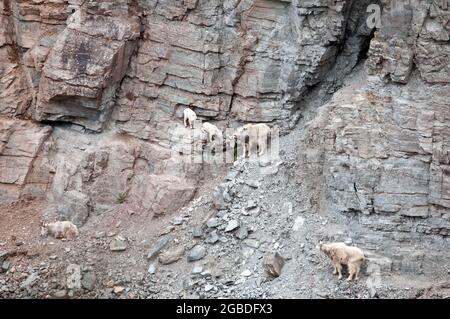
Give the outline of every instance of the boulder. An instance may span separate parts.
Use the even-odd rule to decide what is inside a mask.
[[[263,266],[266,272],[270,275],[274,277],[278,277],[281,275],[283,267],[285,263],[285,261],[283,257],[278,253],[273,253],[275,254],[270,254],[264,257],[263,262]]]
[[[206,247],[205,247],[201,245],[197,245],[193,247],[189,253],[187,259],[190,262],[197,261],[205,257],[207,252]]]
[[[158,259],[161,264],[166,265],[173,263],[181,259],[185,252],[185,250],[183,246],[177,246],[171,248],[164,252],[159,255]]]

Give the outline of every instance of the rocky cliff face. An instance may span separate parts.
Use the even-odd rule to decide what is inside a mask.
[[[52,166],[51,162],[52,154],[51,152],[52,144],[50,136],[52,132],[51,127],[35,125],[27,121],[17,120],[5,117],[0,117],[0,194],[0,199],[2,202],[18,200],[18,199],[29,196],[44,198],[52,182]]]
[[[180,149],[193,147],[196,142],[181,125],[181,113],[185,107],[192,107],[203,120],[215,121],[222,129],[237,122],[271,122],[287,129],[293,127],[301,114],[301,101],[310,88],[322,80],[341,51],[349,58],[343,68],[350,71],[371,30],[365,26],[364,2],[339,1],[330,3],[258,0],[254,1],[100,1],[56,1],[46,4],[23,1],[4,1],[1,18],[5,21],[2,31],[2,80],[0,112],[6,116],[18,116],[60,127],[53,136],[56,156],[52,170],[56,180],[49,194],[52,202],[58,203],[56,210],[65,215],[66,200],[81,202],[81,207],[68,206],[74,220],[84,220],[88,214],[114,199],[117,194],[126,193],[140,202],[146,191],[134,190],[134,179],[154,184],[150,197],[160,203],[147,203],[145,208],[162,207],[157,214],[169,207],[160,201],[175,202],[175,209],[191,198],[202,169],[201,164],[187,165]],[[118,147],[123,154],[115,163],[112,154]],[[86,177],[85,169],[96,171],[93,177]],[[108,194],[98,192],[107,184]],[[89,152],[87,144],[92,144],[96,151]],[[176,133],[187,136],[180,140]],[[0,182],[4,185],[10,183],[6,179]],[[79,135],[80,129],[88,134]],[[120,168],[121,174],[112,173]],[[343,49],[349,38],[351,43]]]
[[[322,203],[330,210],[353,214],[363,214],[362,220],[366,220],[368,225],[387,230],[411,231],[415,232],[448,236],[449,229],[448,210],[448,179],[447,181],[449,128],[445,120],[448,116],[449,91],[447,85],[431,86],[416,78],[405,87],[377,82],[350,97],[351,100],[339,99],[326,105],[319,112],[324,115],[313,122],[306,137],[313,145],[317,145],[315,156],[304,160],[315,165],[322,163],[321,169],[322,183],[327,185]],[[393,95],[403,97],[397,99]]]
[[[288,194],[299,210],[332,217],[362,244],[372,248],[385,239],[410,245],[424,241],[436,253],[449,245],[450,213],[450,4],[444,0],[351,1],[249,0],[123,0],[117,1],[73,0],[33,1],[5,0],[0,3],[0,203],[32,198],[46,200],[45,219],[69,219],[81,226],[92,216],[101,215],[115,210],[121,201],[126,200],[130,209],[155,216],[177,212],[191,201],[197,193],[211,191],[230,167],[203,142],[200,129],[190,130],[183,127],[182,112],[187,107],[194,109],[201,120],[212,122],[223,130],[249,122],[265,122],[281,128],[285,140],[282,144],[295,159],[292,167],[279,178],[300,195]],[[216,210],[232,209],[226,187],[222,184],[215,192]],[[380,9],[381,19],[374,27],[366,22],[377,14],[366,10],[370,4]],[[340,91],[345,78],[358,78]],[[388,253],[391,258],[398,252],[392,243]],[[212,156],[215,163],[193,160]],[[365,70],[355,72],[354,67],[362,64]]]
[[[368,224],[381,229],[407,231],[448,236],[449,185],[448,176],[450,129],[448,122],[450,101],[448,60],[450,15],[446,1],[427,1],[397,2],[385,2],[380,28],[372,41],[366,65],[369,74],[377,74],[373,79],[369,77],[364,88],[356,94],[342,98],[323,107],[306,136],[318,146],[319,162],[323,162],[323,183],[327,186],[325,204],[333,211],[364,214]],[[396,83],[408,83],[403,86]]]
[[[379,32],[371,44],[371,50],[367,64],[369,73],[382,75],[395,82],[406,83],[414,69],[418,69],[423,80],[428,83],[449,83],[449,68],[448,61],[450,53],[448,44],[449,38],[449,2],[444,0],[434,1],[383,1],[384,12]]]

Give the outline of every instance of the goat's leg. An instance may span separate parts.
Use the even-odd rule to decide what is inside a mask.
[[[339,280],[342,279],[342,266],[339,262],[337,265],[338,274],[339,274],[338,278]]]
[[[248,150],[249,154],[248,156],[250,159],[252,150],[253,149],[255,145],[253,141],[252,140],[251,138],[249,141],[249,148]]]
[[[263,139],[263,137],[259,137],[258,145],[259,149],[258,155],[261,156],[265,154],[267,150],[267,138],[265,135]]]
[[[354,264],[350,263],[348,264],[349,274],[349,278],[348,276],[347,281],[352,281],[353,278],[356,273],[356,268]]]
[[[334,271],[333,270],[333,275],[337,275],[338,273],[338,267],[337,263],[333,263]]]
[[[355,280],[359,280],[360,269],[360,265],[358,265],[360,264],[356,265],[356,271]]]

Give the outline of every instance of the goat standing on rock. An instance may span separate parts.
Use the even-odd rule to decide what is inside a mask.
[[[257,124],[247,124],[237,129],[231,138],[233,144],[238,141],[243,147],[244,153],[244,157],[250,157],[253,149],[256,148],[257,154],[261,156],[266,153],[267,149],[268,141],[269,136],[270,138],[271,131],[270,127],[262,122]]]
[[[339,274],[339,279],[343,278],[342,277],[342,265],[348,265],[349,275],[347,281],[351,281],[353,278],[358,281],[360,270],[361,264],[364,262],[365,258],[364,254],[362,250],[356,247],[349,246],[344,243],[328,243],[320,242],[318,248],[328,256],[332,261],[334,268],[334,275]]]
[[[211,144],[216,139],[220,141],[223,139],[223,135],[221,130],[219,128],[212,124],[208,122],[204,122],[202,125],[202,131],[208,135],[208,140]]]
[[[196,113],[191,109],[190,108],[186,108],[184,111],[184,123],[185,127],[190,127],[192,130],[194,127],[194,122],[196,121],[197,117]]]

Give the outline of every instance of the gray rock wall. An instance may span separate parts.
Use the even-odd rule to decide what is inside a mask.
[[[365,46],[373,30],[366,25],[368,1],[283,1],[267,0],[217,1],[213,0],[165,1],[55,1],[40,3],[10,0],[0,3],[0,106],[5,134],[2,143],[16,150],[30,142],[35,149],[12,160],[0,152],[4,167],[12,167],[16,170],[1,173],[2,200],[15,200],[23,196],[48,196],[52,211],[82,224],[90,214],[103,212],[116,204],[118,194],[125,194],[130,202],[156,214],[175,211],[190,200],[204,177],[218,177],[227,167],[223,162],[215,167],[189,161],[189,150],[202,150],[201,132],[184,129],[181,113],[185,107],[192,107],[202,120],[212,121],[222,129],[245,122],[267,122],[289,131],[302,113],[304,100],[315,86],[327,80],[331,94],[365,54]],[[314,199],[311,205],[341,213],[361,214],[361,222],[382,230],[448,236],[448,210],[450,206],[448,96],[449,9],[446,1],[382,1],[381,24],[371,42],[366,63],[367,72],[375,77],[355,95],[336,95],[333,101],[321,108],[308,130],[299,162],[306,165],[300,176],[317,182],[300,188]],[[23,127],[21,134],[31,138],[15,140],[16,125]],[[29,121],[46,122],[56,128],[51,134],[45,125]],[[393,84],[376,81],[380,77]]]
[[[371,45],[371,50],[367,64],[370,74],[380,74],[387,77],[396,82],[406,83],[414,68],[418,69],[423,80],[429,83],[449,83],[449,59],[450,55],[449,34],[450,29],[449,24],[450,19],[449,4],[447,0],[398,0],[394,1],[383,1],[383,9],[381,27]]]
[[[299,175],[307,173],[303,178],[319,184],[304,192],[319,195],[315,200],[320,211],[339,213],[353,217],[359,216],[360,222],[368,227],[391,233],[415,233],[448,236],[450,229],[448,191],[448,174],[450,130],[447,121],[448,117],[450,92],[447,85],[438,86],[426,84],[416,74],[406,86],[386,85],[378,79],[369,80],[369,86],[361,88],[354,92],[338,92],[330,103],[321,108],[318,116],[307,129],[305,140],[309,148],[301,154],[299,161],[308,168]]]

